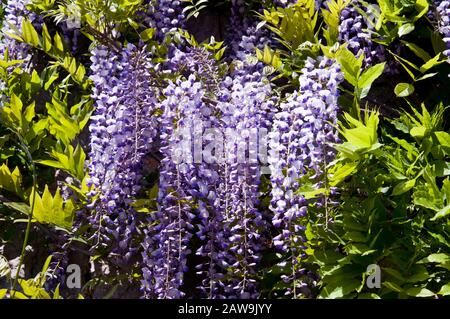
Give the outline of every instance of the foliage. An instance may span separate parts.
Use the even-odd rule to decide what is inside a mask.
[[[374,111],[365,111],[363,123],[347,114],[341,126],[344,143],[338,146],[339,153],[330,171],[330,185],[339,186],[341,205],[333,210],[335,218],[333,224],[326,230],[316,229],[317,225],[311,225],[313,234],[310,259],[320,266],[322,290],[320,296],[327,298],[382,298],[431,297],[445,293],[445,286],[449,279],[449,273],[432,262],[434,256],[446,256],[448,252],[448,222],[436,221],[448,214],[447,200],[450,170],[445,138],[440,140],[437,136],[449,136],[447,132],[442,131],[443,109],[441,104],[431,115],[424,106],[421,113],[417,112],[413,115],[404,112],[400,118],[379,124],[379,114]],[[371,264],[379,265],[383,274],[382,288],[374,290],[368,289],[365,284],[367,276],[366,269]]]
[[[2,2],[0,48],[0,248],[11,247],[14,255],[0,255],[0,298],[51,299],[86,296],[118,297],[129,286],[137,297],[156,298],[448,298],[450,292],[450,159],[448,27],[448,5],[424,0],[330,0],[324,3],[312,0],[284,1],[266,0],[213,2],[205,0],[23,0]],[[211,11],[231,11],[224,39],[212,37],[200,44],[185,22],[196,23]],[[11,259],[18,258],[18,269],[33,269],[26,258],[31,246],[47,258],[41,271],[27,279],[12,273]],[[90,278],[79,292],[66,287],[66,267],[76,258]],[[178,153],[194,157],[196,147],[206,148],[212,156],[195,163],[178,163]],[[381,288],[370,288],[367,284],[371,264],[381,268]],[[268,151],[268,163],[256,163],[254,145]],[[232,141],[220,146],[214,138],[238,130]],[[254,132],[269,132],[270,141],[251,141]],[[242,146],[248,162],[238,162]],[[187,135],[190,145],[179,134],[180,128]]]

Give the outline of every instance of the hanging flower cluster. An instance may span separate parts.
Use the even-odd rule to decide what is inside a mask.
[[[93,88],[92,95],[96,108],[89,127],[90,135],[89,185],[93,189],[89,195],[94,213],[90,217],[92,250],[105,252],[119,266],[128,265],[142,247],[142,291],[147,298],[181,298],[186,296],[185,280],[187,272],[195,268],[198,282],[198,295],[207,298],[258,298],[260,294],[257,277],[266,243],[267,218],[260,207],[260,185],[263,172],[260,152],[266,145],[266,132],[292,134],[292,141],[283,136],[280,145],[288,149],[288,155],[276,162],[271,157],[273,192],[272,209],[275,214],[272,225],[283,230],[273,241],[275,246],[294,256],[301,256],[302,226],[299,219],[306,213],[306,201],[293,193],[299,185],[298,180],[308,168],[316,172],[312,179],[321,179],[323,163],[333,155],[326,145],[336,137],[332,127],[337,107],[337,86],[340,80],[339,69],[327,58],[307,62],[300,80],[302,93],[294,93],[282,107],[284,111],[276,113],[278,98],[263,73],[263,63],[248,58],[271,43],[269,31],[256,28],[257,21],[247,17],[244,0],[233,0],[229,43],[228,60],[234,62],[229,74],[220,74],[217,63],[205,49],[171,45],[166,63],[154,64],[152,55],[142,43],[137,47],[131,44],[123,48],[115,48],[99,45],[92,50],[90,72]],[[161,156],[157,212],[148,216],[147,227],[141,231],[139,216],[132,205],[141,188],[144,157],[155,149]],[[156,39],[161,42],[167,33],[175,31],[184,24],[181,1],[146,1],[148,10],[142,20],[158,31]],[[160,87],[163,82],[154,83],[156,72],[177,75],[164,89]],[[56,253],[57,259],[66,264],[66,259]],[[291,127],[292,131],[284,132],[284,125]]]
[[[91,163],[89,167],[91,182],[95,189],[91,196],[98,197],[98,203],[94,201],[93,206],[97,207],[97,212],[92,221],[100,244],[111,243],[111,239],[115,241],[113,252],[121,259],[128,260],[135,250],[130,248],[133,234],[136,230],[134,213],[130,206],[132,197],[137,195],[140,188],[142,161],[145,155],[150,152],[156,135],[156,122],[154,114],[157,103],[154,90],[151,81],[151,74],[156,68],[152,63],[148,53],[145,48],[139,49],[130,45],[119,54],[114,53],[104,47],[97,47],[92,57],[91,76],[95,86],[93,97],[96,102],[96,112],[92,118],[90,129],[91,133]]]
[[[446,45],[447,49],[443,52],[450,60],[450,1],[442,1],[437,7],[437,11],[440,19],[439,20],[439,29],[440,33],[445,37],[443,39]]]
[[[229,266],[233,273],[233,280],[228,288],[228,295],[235,295],[239,298],[258,298],[258,290],[254,278],[261,258],[262,244],[262,231],[264,224],[263,216],[259,208],[259,186],[261,178],[260,143],[262,136],[269,128],[268,119],[273,111],[273,102],[270,98],[272,93],[271,86],[262,82],[252,81],[250,76],[250,80],[242,82],[242,77],[228,78],[223,82],[225,94],[231,98],[221,105],[226,126],[238,134],[226,143],[222,185],[224,200],[221,211],[226,213],[225,222],[230,235],[228,239],[229,251]]]
[[[320,57],[316,62],[309,57],[299,79],[300,85],[300,90],[293,93],[281,106],[281,111],[275,115],[273,127],[270,136],[270,145],[269,162],[271,171],[272,195],[270,208],[274,213],[272,223],[279,231],[278,235],[273,238],[273,245],[287,256],[283,265],[292,268],[292,275],[283,275],[283,281],[293,283],[293,287],[287,291],[297,297],[298,289],[302,287],[302,283],[298,282],[299,260],[304,254],[304,226],[301,219],[307,215],[308,202],[304,197],[295,193],[301,186],[301,180],[310,180],[317,188],[321,187],[320,180],[324,173],[324,167],[333,157],[334,152],[331,144],[338,142],[336,126],[338,107],[338,86],[343,79],[338,65],[326,57]]]
[[[297,3],[297,0],[275,0],[273,1],[274,5],[275,5],[279,7],[283,7],[284,8],[289,6],[289,5]],[[317,5],[317,0],[316,3]]]
[[[145,47],[136,48],[132,44],[118,52],[102,45],[95,48],[91,58],[91,78],[94,83],[93,99],[96,103],[96,112],[92,118],[91,129],[91,145],[90,184],[96,189],[90,194],[94,202],[89,206],[96,207],[97,212],[91,219],[94,230],[95,249],[101,248],[106,249],[121,263],[128,263],[139,248],[139,244],[132,242],[137,231],[135,211],[130,205],[140,189],[144,157],[153,150],[156,144],[158,125],[154,112],[160,109],[158,98],[160,90],[154,82],[154,73],[160,71],[160,65],[154,65]],[[144,23],[158,30],[157,39],[162,40],[167,32],[172,32],[184,24],[181,1],[157,0],[159,1],[147,1],[148,11],[142,19]]]
[[[156,29],[156,39],[161,40],[170,32],[174,32],[179,28],[183,27],[185,21],[185,17],[183,13],[182,1],[176,0],[146,0],[145,2],[149,4],[147,13],[144,19],[144,23],[150,27]]]
[[[189,161],[184,161],[183,155],[179,152],[191,147],[190,143],[183,142],[184,134],[176,134],[177,127],[191,127],[191,116],[195,116],[204,106],[202,100],[204,93],[201,83],[196,81],[195,75],[191,75],[186,81],[179,80],[175,83],[171,83],[164,91],[166,99],[161,105],[163,113],[160,119],[161,152],[164,157],[160,166],[160,178],[159,182],[158,211],[152,219],[157,224],[149,230],[146,235],[144,258],[145,267],[143,271],[143,286],[145,294],[149,297],[166,298],[170,299],[183,297],[185,293],[181,291],[184,274],[187,270],[187,257],[190,253],[189,243],[194,231],[193,221],[191,180],[196,178],[197,168]],[[185,133],[182,129],[177,133]]]
[[[0,43],[0,53],[2,57],[7,49],[10,60],[23,60],[26,65],[31,59],[31,54],[29,45],[22,43],[11,37],[7,34],[20,34],[22,29],[22,22],[25,17],[32,22],[41,19],[35,14],[27,10],[25,6],[31,2],[28,0],[8,0],[4,8],[5,15],[3,21],[2,32],[4,37]]]
[[[220,210],[213,215],[216,221],[222,222],[222,226],[215,229],[219,238],[225,238],[220,242],[211,241],[203,248],[212,255],[211,247],[220,247],[217,257],[222,259],[218,268],[227,268],[229,273],[220,274],[232,279],[226,281],[218,281],[225,296],[239,298],[256,298],[260,294],[254,278],[256,274],[261,256],[262,244],[261,230],[264,223],[262,215],[259,209],[259,185],[261,178],[259,151],[259,138],[264,129],[268,130],[271,114],[273,110],[272,90],[270,84],[265,84],[261,73],[262,67],[259,63],[255,65],[248,62],[248,55],[254,52],[256,46],[262,48],[268,41],[263,32],[258,30],[241,16],[245,10],[243,2],[235,1],[232,5],[231,25],[247,27],[237,42],[231,45],[232,50],[230,54],[237,63],[233,72],[221,82],[218,107],[220,115],[219,129],[228,137],[224,146],[224,157],[218,169],[219,180],[216,203]],[[208,229],[208,221],[205,220],[204,229]]]
[[[352,1],[348,6],[341,11],[339,30],[339,42],[343,44],[347,42],[349,51],[350,50],[358,57],[362,54],[364,54],[364,62],[363,66],[366,67],[385,61],[385,52],[383,46],[374,42],[372,39],[373,27],[363,15],[358,11],[357,6],[360,4],[356,1]],[[370,10],[374,10],[373,7],[368,7],[366,10],[370,16]]]
[[[173,82],[164,92],[166,99],[162,104],[163,114],[160,125],[163,131],[161,136],[163,159],[161,166],[159,208],[154,221],[157,226],[148,230],[144,256],[145,265],[143,285],[147,295],[162,298],[178,298],[184,295],[181,289],[188,256],[190,252],[189,244],[194,231],[201,243],[195,254],[203,259],[196,267],[198,275],[203,278],[198,293],[209,298],[233,297],[238,298],[258,297],[255,277],[261,249],[261,239],[260,230],[263,224],[262,216],[258,209],[260,172],[259,167],[255,132],[267,126],[273,103],[270,99],[271,89],[270,85],[254,81],[252,73],[245,79],[243,74],[237,72],[235,78],[227,77],[218,85],[204,78],[205,71],[218,73],[213,67],[214,61],[202,50],[185,53],[176,51],[172,63],[176,61],[181,70],[189,69],[192,73],[186,81]],[[198,154],[195,149],[203,150],[212,145],[215,152]],[[190,59],[207,62],[194,65]],[[217,101],[208,101],[211,94],[217,97]],[[179,163],[179,155],[186,161]]]

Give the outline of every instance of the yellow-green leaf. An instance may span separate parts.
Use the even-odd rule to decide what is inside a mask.
[[[417,180],[413,179],[412,180],[401,182],[395,186],[392,192],[392,196],[397,196],[402,194],[408,191],[414,187]]]
[[[47,28],[46,24],[43,24],[42,28],[43,42],[43,48],[45,52],[50,52],[52,48],[52,40]]]
[[[410,131],[411,136],[416,137],[422,138],[426,135],[427,131],[427,129],[425,127],[421,126],[415,126],[417,127],[413,127]]]
[[[445,296],[450,295],[450,283],[446,283],[448,284],[443,285],[440,290],[437,294]]]
[[[13,172],[10,171],[9,167],[5,164],[3,164],[0,168],[0,189],[4,189],[8,191],[16,194],[19,195],[22,193],[21,188],[22,177],[20,172],[18,168],[15,168]]]
[[[72,200],[64,201],[62,197],[58,188],[54,197],[50,192],[47,185],[41,198],[38,193],[36,194],[34,210],[34,217],[38,222],[52,224],[64,228],[70,229],[72,226],[75,208]],[[32,205],[34,196],[34,191],[30,199],[30,205]]]
[[[397,97],[406,97],[410,95],[414,92],[414,87],[412,84],[406,83],[398,83],[395,88],[394,91]]]
[[[40,43],[39,37],[37,32],[30,21],[26,19],[25,18],[22,22],[22,29],[23,37],[24,41],[31,45],[35,47],[39,47]]]
[[[405,291],[407,295],[414,297],[431,297],[435,295],[433,292],[425,288],[417,287],[412,287],[414,288],[410,288]]]

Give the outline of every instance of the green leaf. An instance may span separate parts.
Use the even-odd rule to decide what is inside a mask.
[[[414,28],[415,28],[413,23],[408,23],[401,25],[398,30],[398,34],[400,38],[401,37],[407,34],[408,34],[414,30]]]
[[[334,285],[326,286],[326,293],[323,297],[330,299],[342,298],[346,296],[357,289],[360,285],[360,281],[355,279],[343,283],[337,286]]]
[[[426,135],[428,130],[427,131],[426,127],[420,126],[415,126],[417,127],[413,127],[410,131],[410,135],[414,137],[422,138]]]
[[[25,111],[24,116],[25,119],[27,123],[27,125],[32,122],[32,121],[35,116],[35,103],[33,100],[33,103],[28,106]]]
[[[440,56],[440,54],[437,54],[436,56],[428,61],[420,67],[420,72],[424,73],[433,67],[445,62],[447,60],[439,60]]]
[[[429,263],[435,263],[440,267],[450,270],[450,256],[449,254],[441,253],[436,253],[428,256],[429,257],[424,258],[418,262],[417,261],[418,264]]]
[[[359,255],[364,256],[369,255],[377,251],[369,248],[367,245],[360,243],[353,243],[346,246],[345,249],[347,253],[355,255]]]
[[[391,276],[397,280],[398,281],[402,282],[402,283],[406,281],[402,274],[397,270],[392,268],[386,267],[382,267],[383,274],[384,273],[385,273]]]
[[[446,132],[442,131],[436,131],[438,132],[434,132],[434,134],[437,139],[439,143],[444,149],[447,153],[448,154],[450,154],[450,134]]]
[[[445,217],[450,214],[450,204],[448,205],[436,213],[433,218],[429,219],[432,221],[434,221],[441,218]]]
[[[0,255],[0,278],[9,276],[11,272],[11,270],[8,261],[4,256]],[[1,300],[1,296],[0,298]]]
[[[6,164],[3,164],[0,168],[0,189],[4,189],[8,191],[16,194],[20,196],[22,195],[21,185],[22,181],[22,177],[20,172],[18,168],[16,168],[11,172],[9,168]]]
[[[26,295],[21,292],[17,291],[10,291],[11,298],[14,299],[21,299],[21,300],[25,299],[29,299]]]
[[[280,58],[278,53],[275,51],[270,49],[269,46],[265,46],[264,51],[262,51],[257,48],[256,49],[256,54],[258,59],[268,65],[272,66],[276,69],[279,69],[283,64],[283,63]]]
[[[37,285],[37,283],[32,279],[25,280],[23,279],[19,279],[19,282],[24,293],[26,295],[33,299],[51,299],[49,295],[44,289]]]
[[[22,120],[22,116],[23,104],[20,98],[13,93],[11,97],[11,104],[10,102],[11,110],[12,112],[15,117],[15,119],[19,124],[20,127],[24,126],[23,125]]]
[[[367,148],[371,147],[374,142],[371,135],[367,133],[369,133],[367,128],[363,127],[357,127],[359,128],[350,129],[345,132],[345,136],[349,143],[353,145],[358,148]]]
[[[415,79],[416,82],[420,81],[433,77],[439,73],[437,72],[433,72],[435,73],[430,73],[424,74],[424,75],[419,77]]]
[[[358,166],[358,162],[349,162],[342,166],[338,166],[338,169],[333,172],[333,173],[330,177],[330,184],[331,186],[335,186],[342,182],[346,177],[351,176],[357,167]]]
[[[403,139],[398,138],[394,136],[392,136],[386,133],[386,137],[387,136],[399,145],[408,152],[408,154],[416,155],[418,154],[418,150],[417,149],[414,145]],[[409,131],[410,130],[406,131],[409,132]]]
[[[402,194],[408,191],[414,187],[416,182],[416,179],[413,179],[408,181],[402,182],[400,183],[395,186],[392,192],[392,196],[397,196]]]
[[[324,188],[320,188],[318,189],[309,184],[305,184],[301,186],[295,193],[301,195],[307,199],[311,199],[315,198],[319,195],[321,195],[327,192],[328,191]]]
[[[410,95],[414,92],[414,87],[412,84],[406,83],[398,83],[395,88],[394,91],[397,97],[406,97]]]
[[[400,41],[407,47],[420,58],[425,62],[426,62],[431,59],[431,56],[424,50],[415,44],[402,40]]]
[[[403,290],[400,286],[392,282],[385,282],[381,283],[387,288],[393,291],[398,292],[402,292]]]
[[[431,297],[435,295],[433,292],[425,288],[415,287],[413,287],[405,290],[406,294],[413,297]]]
[[[62,299],[62,297],[60,295],[60,285],[59,283],[55,289],[53,296],[52,300],[53,299]]]
[[[423,207],[437,212],[442,209],[443,205],[443,199],[440,193],[436,193],[434,189],[433,185],[424,184],[416,185],[413,195],[413,200],[415,205]]]
[[[41,274],[43,274],[47,272],[48,268],[49,267],[53,257],[51,255],[47,257],[46,261],[45,261],[41,271]]]
[[[65,169],[67,167],[60,162],[52,160],[36,160],[35,162],[39,164],[55,168],[61,169]]]
[[[39,37],[37,32],[30,21],[26,19],[25,18],[22,22],[22,29],[23,37],[24,41],[33,46],[33,47],[37,47],[41,44],[40,43]]]
[[[50,52],[52,48],[52,39],[48,31],[46,24],[43,24],[42,28],[43,42],[43,48],[46,53]]]
[[[411,269],[412,274],[407,280],[408,283],[415,283],[427,280],[430,278],[430,275],[427,270],[425,266],[421,265],[414,265]]]
[[[446,283],[448,284],[443,285],[440,290],[437,294],[441,295],[446,296],[450,295],[450,283]]]
[[[22,213],[26,215],[29,215],[30,213],[30,208],[26,203],[18,202],[5,202],[7,203],[2,203],[6,206],[17,211]]]
[[[155,29],[153,28],[148,28],[140,33],[140,36],[142,40],[146,42],[152,39],[155,33]]]
[[[441,36],[438,30],[432,32],[431,39],[433,49],[435,54],[437,54],[446,50],[446,45]]]
[[[347,81],[354,86],[358,86],[358,80],[361,68],[362,68],[362,61],[357,59],[351,51],[346,48],[340,48],[336,54],[336,58],[341,66],[344,73],[344,76]]]
[[[62,55],[64,54],[64,45],[61,36],[60,37],[59,33],[56,33],[54,37],[54,47],[56,51],[57,54]]]
[[[34,217],[38,222],[43,223],[53,224],[63,228],[70,229],[72,226],[74,215],[75,208],[72,200],[64,201],[62,197],[58,188],[54,196],[53,197],[46,185],[42,198],[37,193],[35,199],[34,213]],[[30,197],[30,206],[32,205],[34,197],[35,192],[34,191]]]
[[[386,62],[384,62],[375,65],[366,70],[360,77],[358,80],[358,86],[361,88],[370,88],[370,87],[375,80],[380,76],[381,76],[384,70]]]

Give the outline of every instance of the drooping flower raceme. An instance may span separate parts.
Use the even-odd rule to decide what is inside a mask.
[[[3,9],[4,11],[3,24],[1,28],[0,43],[0,57],[3,59],[7,51],[9,60],[23,60],[22,66],[29,67],[31,66],[30,62],[32,58],[30,45],[18,41],[8,34],[21,34],[22,27],[22,23],[25,17],[32,22],[39,20],[39,17],[34,13],[27,10],[26,7],[30,0],[8,0]],[[0,80],[0,92],[5,89],[5,83]],[[0,105],[4,102],[2,101],[8,98],[0,94]]]
[[[31,2],[28,0],[8,0],[4,9],[5,14],[2,29],[2,38],[0,42],[0,53],[2,57],[7,49],[11,61],[12,60],[24,60],[25,65],[26,63],[31,60],[31,53],[29,45],[20,42],[8,35],[8,33],[21,35],[22,23],[25,18],[32,22],[39,19],[37,15],[27,10],[26,5]]]
[[[300,85],[300,91],[296,91],[288,97],[287,101],[281,104],[281,110],[276,114],[270,138],[269,162],[271,171],[272,195],[270,208],[274,213],[272,223],[279,230],[278,235],[273,238],[273,245],[286,255],[283,265],[293,269],[291,274],[282,276],[283,281],[292,283],[292,289],[288,289],[287,293],[297,297],[303,284],[298,281],[299,259],[304,255],[304,226],[301,221],[307,213],[308,201],[302,196],[295,193],[301,186],[301,180],[306,178],[312,182],[317,188],[321,188],[320,179],[324,173],[324,166],[330,161],[334,154],[330,143],[336,143],[338,139],[335,127],[338,108],[337,100],[338,96],[338,86],[343,77],[337,64],[327,58],[322,57],[315,61],[309,57],[299,79]]]
[[[215,94],[219,88],[220,81],[216,61],[212,58],[210,53],[203,48],[193,47],[186,47],[181,50],[177,49],[174,50],[172,56],[167,64],[167,68],[171,71],[181,73],[183,76],[188,77],[193,74],[203,83],[210,94]]]
[[[450,61],[450,1],[443,1],[438,5],[437,10],[439,17],[439,29],[440,33],[445,37],[443,39],[446,45],[446,49],[443,53],[449,58],[449,63]]]
[[[229,48],[228,54],[231,59],[235,58],[235,54],[239,51],[239,44],[242,40],[242,37],[247,34],[246,32],[253,22],[246,14],[245,0],[231,0],[231,12],[227,27],[227,30],[225,42],[228,44]]]
[[[218,81],[218,71],[214,66],[215,62],[203,49],[191,49],[186,53],[176,49],[168,65],[175,72],[179,72],[188,78],[171,84],[165,91],[166,100],[162,103],[163,115],[160,120],[163,160],[161,164],[161,174],[158,212],[150,223],[157,226],[149,228],[144,246],[144,262],[147,266],[144,270],[143,286],[147,297],[170,298],[184,297],[183,285],[193,232],[201,242],[196,254],[202,260],[195,266],[200,279],[199,294],[206,298],[246,298],[259,296],[255,278],[261,254],[262,243],[261,232],[263,220],[258,208],[259,200],[260,164],[258,160],[258,134],[260,130],[269,126],[269,117],[273,108],[270,85],[263,82],[261,74],[257,72],[254,66],[241,62],[231,76],[222,81]],[[174,161],[174,154],[181,154],[189,150],[188,160],[181,163]],[[201,151],[200,155],[195,151],[197,147]],[[180,224],[180,218],[185,221]]]
[[[127,262],[137,249],[136,245],[132,243],[133,235],[136,231],[135,214],[130,205],[134,196],[139,192],[142,175],[142,164],[144,156],[152,150],[154,140],[156,136],[156,122],[154,114],[157,103],[154,89],[152,85],[153,72],[157,69],[152,63],[148,53],[145,48],[139,49],[130,44],[119,55],[102,46],[95,49],[92,57],[91,76],[95,86],[92,98],[96,101],[96,110],[90,127],[91,135],[91,162],[89,167],[90,183],[95,189],[91,195],[94,199],[99,198],[93,204],[97,212],[92,221],[98,242],[112,250],[112,254],[120,260]]]
[[[155,29],[156,31],[156,38],[159,40],[163,39],[169,32],[172,32],[184,27],[185,17],[183,13],[183,6],[182,1],[178,0],[145,0],[149,5],[148,10],[144,19],[145,24]]]
[[[235,65],[233,72],[221,82],[218,100],[217,110],[220,115],[219,128],[225,138],[222,160],[218,168],[219,181],[216,187],[216,205],[220,214],[221,226],[212,230],[218,232],[217,238],[225,238],[221,243],[210,239],[211,247],[220,248],[214,254],[218,280],[208,282],[216,284],[217,289],[212,291],[215,298],[255,298],[260,295],[255,279],[261,256],[263,238],[260,236],[264,223],[259,207],[259,186],[261,178],[261,165],[259,155],[260,138],[270,127],[270,118],[273,108],[272,90],[270,85],[264,82],[261,63],[251,63],[248,58],[258,48],[262,49],[269,41],[266,30],[256,30],[256,23],[244,16],[245,10],[244,1],[232,1],[232,14],[229,29],[234,35],[228,38],[230,49],[228,55]]]
[[[260,262],[263,245],[262,231],[265,223],[259,207],[260,193],[259,189],[261,178],[263,161],[261,147],[264,142],[265,133],[270,129],[269,118],[273,109],[273,102],[271,98],[272,90],[270,85],[261,81],[254,81],[253,78],[261,76],[259,73],[255,75],[228,77],[223,83],[223,94],[230,97],[220,104],[221,111],[224,128],[231,130],[225,145],[225,155],[221,171],[222,183],[219,188],[222,200],[221,205],[221,211],[225,213],[224,222],[229,234],[227,242],[229,249],[227,258],[228,268],[230,272],[231,282],[227,283],[225,292],[228,297],[243,298],[258,298],[259,290],[255,278]]]
[[[341,11],[339,29],[339,43],[348,43],[348,49],[351,50],[358,58],[361,54],[365,54],[363,67],[368,67],[377,63],[385,61],[385,52],[383,46],[374,42],[372,39],[373,27],[368,21],[356,8],[358,2],[354,1]],[[373,6],[365,9],[370,16],[370,10],[374,10]]]
[[[275,0],[273,1],[274,5],[275,5],[279,7],[284,7],[282,8],[289,6],[289,5],[297,3],[297,0]]]
[[[185,297],[185,293],[182,289],[184,274],[188,271],[187,264],[187,258],[190,253],[189,244],[194,232],[193,193],[192,185],[198,175],[198,169],[193,163],[194,158],[190,158],[192,145],[189,138],[195,123],[197,114],[204,108],[204,90],[201,83],[197,81],[195,75],[191,75],[186,81],[179,80],[175,83],[171,83],[163,92],[166,98],[161,105],[163,113],[160,118],[160,127],[161,151],[163,158],[160,167],[160,174],[158,204],[158,212],[149,220],[152,224],[146,234],[143,257],[145,265],[143,271],[143,287],[146,297],[170,299]],[[188,132],[182,129],[187,128]]]

